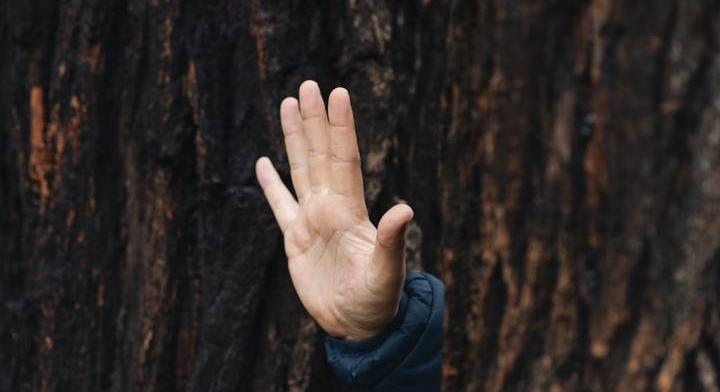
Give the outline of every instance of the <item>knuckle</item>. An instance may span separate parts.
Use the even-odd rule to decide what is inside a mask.
[[[304,121],[319,120],[324,120],[325,118],[325,114],[320,111],[314,112],[313,110],[313,112],[302,114],[302,118]]]
[[[330,156],[331,161],[335,163],[340,163],[359,164],[361,161],[360,156],[355,154],[348,156],[343,156],[343,155],[336,152],[332,152]]]
[[[290,160],[289,164],[292,171],[298,171],[302,170],[306,167],[305,163],[293,160]]]
[[[310,189],[313,194],[322,196],[328,194],[329,190],[326,186],[320,183],[311,183]]]
[[[316,148],[310,147],[308,150],[308,155],[310,158],[321,159],[326,157],[327,153],[323,150]]]

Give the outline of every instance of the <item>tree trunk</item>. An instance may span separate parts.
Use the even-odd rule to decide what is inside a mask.
[[[714,0],[563,0],[347,1],[1,0],[0,11],[0,391],[330,391],[338,389],[324,361],[321,331],[303,310],[290,283],[279,232],[254,177],[254,160],[267,153],[288,174],[277,113],[280,100],[307,78],[317,79],[325,93],[338,84],[351,90],[358,125],[368,200],[373,220],[399,199],[409,201],[416,213],[407,242],[410,267],[437,274],[447,286],[443,376],[446,391],[720,390],[720,6]]]

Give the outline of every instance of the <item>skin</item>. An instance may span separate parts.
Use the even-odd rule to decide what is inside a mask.
[[[291,279],[302,303],[308,312],[328,334],[344,339],[364,339],[381,331],[396,315],[405,274],[404,247],[404,232],[413,215],[412,209],[405,204],[396,205],[386,212],[376,227],[370,222],[364,197],[361,163],[349,94],[345,88],[335,88],[329,96],[327,111],[317,82],[305,81],[299,88],[299,99],[288,97],[282,101],[280,109],[281,122],[295,196],[288,189],[267,157],[259,158],[256,164],[257,177],[284,237],[284,244]]]

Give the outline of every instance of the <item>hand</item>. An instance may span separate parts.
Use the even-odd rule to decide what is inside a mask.
[[[405,274],[404,247],[404,230],[414,214],[408,205],[396,205],[383,216],[377,228],[369,221],[363,190],[361,164],[349,95],[346,89],[336,88],[330,93],[327,113],[317,82],[307,81],[300,86],[299,99],[285,98],[280,107],[281,123],[297,201],[284,184],[268,158],[262,157],[256,163],[257,177],[283,234],[290,275],[299,297],[307,311],[328,334],[341,338],[360,339],[371,336],[383,329],[397,314]]]

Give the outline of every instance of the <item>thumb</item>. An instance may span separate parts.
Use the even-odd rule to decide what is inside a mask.
[[[378,224],[375,245],[367,276],[369,286],[378,289],[393,289],[399,291],[405,278],[404,241],[404,236],[407,226],[414,214],[412,209],[407,204],[400,204],[393,207],[385,213]]]

